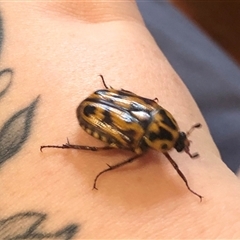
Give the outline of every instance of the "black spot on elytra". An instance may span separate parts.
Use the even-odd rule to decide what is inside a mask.
[[[149,124],[149,120],[142,120],[138,123],[143,127],[141,128],[146,129]]]
[[[157,133],[153,132],[150,132],[149,135],[149,139],[150,141],[154,141],[159,138]]]
[[[163,108],[162,110],[161,108],[160,113],[162,117],[164,119],[160,121],[165,124],[175,130],[177,130],[177,128],[174,120],[174,123],[173,120],[168,117],[165,110]]]
[[[136,131],[135,131],[131,129],[130,130],[122,131],[125,136],[126,136],[126,140],[130,143],[133,143],[136,137]]]
[[[95,114],[96,107],[89,105],[90,106],[86,106],[84,109],[84,114],[87,116]]]
[[[113,121],[112,120],[111,115],[109,111],[105,110],[103,114],[104,115],[103,122],[104,122],[108,124],[112,124]]]
[[[128,136],[134,138],[136,135],[136,131],[132,129],[124,131],[123,132]]]
[[[168,145],[166,144],[162,144],[161,149],[166,150],[168,149]]]
[[[149,140],[152,141],[156,141],[154,140],[161,139],[159,140],[163,139],[166,140],[164,139],[171,141],[173,140],[173,138],[172,134],[168,131],[161,127],[159,127],[159,131],[157,132],[150,132],[149,136]]]

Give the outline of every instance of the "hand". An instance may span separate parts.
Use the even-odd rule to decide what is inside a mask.
[[[239,210],[240,192],[239,180],[223,163],[202,116],[190,94],[157,46],[145,26],[134,2],[103,2],[78,2],[48,2],[2,3],[2,10],[4,41],[1,58],[2,66],[7,66],[13,69],[12,83],[1,102],[2,124],[27,106],[32,106],[14,126],[18,126],[20,131],[8,126],[10,141],[14,136],[25,137],[18,144],[18,151],[13,152],[1,165],[0,180],[2,215],[0,225],[7,222],[7,236],[18,236],[18,231],[13,226],[21,226],[21,230],[29,238],[38,232],[58,239],[60,235],[76,238],[182,238],[240,238]],[[171,112],[177,121],[182,131],[186,131],[194,124],[200,122],[204,126],[191,134],[191,152],[198,152],[201,156],[193,161],[186,153],[179,154],[174,150],[169,153],[186,177],[191,188],[204,197],[202,202],[188,190],[167,159],[159,152],[151,150],[139,160],[121,169],[108,172],[99,179],[97,191],[92,191],[92,186],[95,176],[105,168],[107,163],[111,165],[131,157],[131,153],[119,150],[100,152],[54,149],[44,149],[42,154],[38,147],[49,144],[62,145],[68,136],[71,143],[94,146],[104,145],[83,131],[78,124],[75,112],[80,102],[95,90],[103,88],[99,75],[103,75],[108,85],[118,89],[124,88],[147,98],[158,98],[159,104]]]

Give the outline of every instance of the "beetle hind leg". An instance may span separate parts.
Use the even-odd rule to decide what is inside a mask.
[[[114,165],[111,165],[107,164],[108,166],[108,168],[102,171],[96,176],[94,181],[93,188],[94,189],[98,190],[98,188],[96,186],[98,178],[104,173],[118,168],[123,166],[127,164],[132,162],[143,155],[144,154],[138,154],[124,161]]]

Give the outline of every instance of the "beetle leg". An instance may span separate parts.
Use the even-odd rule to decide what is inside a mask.
[[[203,197],[197,193],[195,192],[189,187],[188,182],[186,178],[179,168],[177,164],[171,157],[168,153],[164,153],[164,154],[169,161],[177,172],[182,179],[185,183],[189,191],[192,192],[192,193],[200,198],[200,202],[201,202]]]
[[[115,148],[110,146],[98,147],[90,146],[76,145],[70,144],[69,140],[67,138],[67,142],[66,144],[58,145],[45,145],[40,147],[40,150],[41,152],[43,148],[55,148],[68,149],[85,150],[95,151],[104,150],[117,149]]]
[[[93,188],[94,189],[98,190],[96,186],[98,178],[104,173],[118,168],[123,166],[127,164],[132,162],[143,155],[144,154],[140,154],[136,155],[124,161],[117,164],[113,165],[112,166],[107,164],[108,166],[108,168],[102,171],[96,176],[94,181]]]
[[[101,77],[103,84],[106,89],[110,89],[108,88],[113,89],[111,86],[109,87],[108,87],[104,79],[103,75],[98,75]]]
[[[199,154],[198,153],[194,153],[192,154],[188,151],[185,152],[192,158],[195,158],[199,156]]]

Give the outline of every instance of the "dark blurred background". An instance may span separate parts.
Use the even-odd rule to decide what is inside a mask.
[[[240,33],[240,25],[239,27],[240,19],[240,1],[236,0],[235,1],[227,0],[222,0],[214,1],[210,0],[206,1],[187,1],[185,0],[177,1],[173,0],[175,1],[171,1],[176,7],[184,13],[199,26],[213,39],[230,54],[233,59],[240,64],[240,49],[239,45]]]
[[[240,8],[240,1],[183,1],[185,0],[171,2],[155,0],[141,1],[143,0],[137,0],[138,6],[141,12],[147,27],[155,39],[158,45],[176,71],[180,76],[192,94],[203,114],[207,122],[214,140],[218,147],[224,161],[231,170],[236,173],[240,165],[240,71],[239,67],[240,59],[240,48],[239,44],[240,30],[239,24]],[[158,102],[162,103],[160,97]]]

